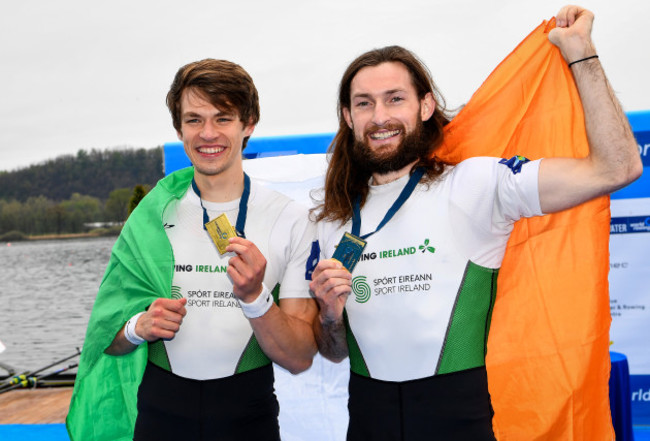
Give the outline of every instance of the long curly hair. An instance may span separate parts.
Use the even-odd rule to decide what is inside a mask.
[[[433,157],[434,150],[443,142],[443,127],[451,120],[443,97],[435,85],[427,68],[417,56],[408,50],[399,46],[389,46],[383,48],[371,50],[359,56],[352,62],[344,73],[340,83],[337,109],[339,122],[339,128],[328,150],[329,158],[329,165],[326,173],[324,193],[319,204],[312,211],[316,221],[340,221],[342,225],[352,217],[353,201],[360,195],[362,207],[365,202],[368,192],[368,184],[371,174],[366,168],[356,164],[352,150],[355,142],[353,130],[347,125],[343,113],[344,108],[349,110],[351,106],[351,83],[358,72],[365,67],[371,67],[388,62],[400,62],[407,68],[419,99],[423,99],[427,93],[431,93],[436,104],[434,113],[423,125],[424,134],[432,140],[429,152],[419,160],[414,168],[422,166],[426,169],[425,177],[429,182],[441,174],[445,164]]]

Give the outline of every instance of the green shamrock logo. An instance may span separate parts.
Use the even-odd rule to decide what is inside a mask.
[[[424,244],[419,246],[419,248],[423,254],[426,251],[428,251],[432,253],[435,253],[435,248],[429,245],[430,242],[428,238],[426,240],[425,238]]]

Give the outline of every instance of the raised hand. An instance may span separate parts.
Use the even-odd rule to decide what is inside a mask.
[[[559,48],[565,60],[569,63],[597,54],[591,39],[591,34],[594,18],[594,14],[590,11],[579,6],[571,5],[562,7],[556,16],[556,27],[549,32],[549,40]]]

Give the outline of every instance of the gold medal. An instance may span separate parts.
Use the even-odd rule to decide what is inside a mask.
[[[205,226],[209,234],[216,246],[220,254],[224,254],[229,243],[228,239],[237,236],[236,230],[235,229],[230,222],[225,213],[223,213],[211,221],[206,223]]]

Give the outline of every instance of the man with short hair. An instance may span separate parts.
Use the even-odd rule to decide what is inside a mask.
[[[339,130],[334,139],[325,185],[325,196],[317,216],[322,259],[315,269],[311,286],[321,310],[313,325],[320,352],[334,362],[350,357],[349,412],[348,440],[494,440],[492,413],[485,366],[485,350],[496,286],[496,278],[515,220],[560,211],[621,188],[639,177],[642,168],[634,137],[604,75],[591,40],[592,12],[570,5],[559,10],[556,28],[548,35],[571,67],[584,109],[590,153],[586,158],[549,158],[530,162],[525,158],[472,158],[451,167],[432,156],[442,141],[442,129],[449,121],[442,99],[424,65],[409,51],[396,46],[370,51],[357,58],[344,73],[339,90]],[[339,247],[362,249],[352,267],[355,275],[339,261],[331,258]]]
[[[194,167],[180,170],[161,180],[132,214],[116,244],[91,317],[78,385],[72,404],[68,427],[73,439],[90,439],[88,424],[94,426],[93,439],[173,440],[279,440],[278,404],[273,387],[272,360],[294,374],[308,369],[317,350],[311,325],[317,310],[307,291],[315,229],[308,219],[306,208],[250,179],[243,171],[242,152],[259,119],[258,91],[245,70],[230,61],[208,59],[183,66],[177,73],[166,99],[175,128]],[[95,363],[107,365],[115,383],[91,392],[84,379],[97,370]],[[229,238],[220,236],[229,229],[221,223],[216,237],[212,237],[205,225],[224,213],[238,235]],[[110,420],[112,412],[126,413],[126,419]],[[220,251],[212,239],[228,239]],[[133,405],[137,389],[137,417]],[[87,413],[74,413],[79,406]],[[102,423],[91,420],[105,418]]]

